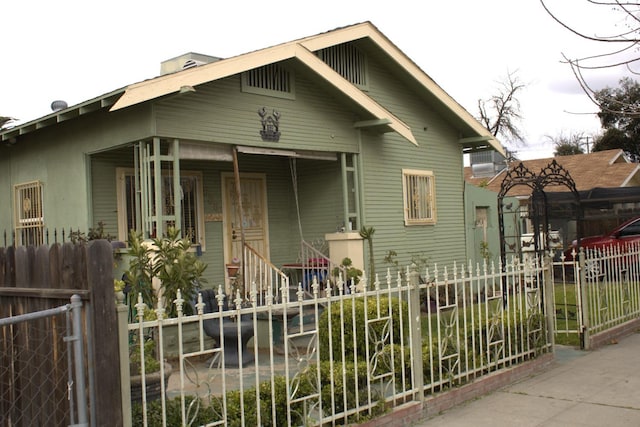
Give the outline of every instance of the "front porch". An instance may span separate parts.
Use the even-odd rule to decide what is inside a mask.
[[[255,273],[248,270],[266,266],[278,275],[285,269],[291,280],[308,282],[311,277],[306,267],[310,260],[319,256],[303,253],[302,242],[326,241],[327,235],[360,228],[360,195],[358,175],[358,158],[357,154],[266,149],[154,138],[150,141],[90,155],[91,169],[91,222],[104,222],[107,232],[126,242],[131,229],[142,231],[144,239],[162,236],[168,227],[176,227],[191,241],[195,252],[208,266],[205,277],[210,284],[223,284],[228,292],[240,280],[229,273],[228,265],[238,262],[244,266],[239,275],[243,281]],[[331,260],[327,270],[331,272],[342,259],[329,255],[328,250],[319,250],[323,256]],[[354,261],[363,268],[359,255]],[[248,254],[244,247],[252,248]]]

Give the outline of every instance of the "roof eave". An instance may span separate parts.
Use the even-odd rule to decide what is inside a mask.
[[[105,108],[111,107],[120,97],[126,89],[122,88],[101,96],[61,110],[53,112],[47,115],[31,121],[0,131],[0,141],[10,144],[15,143],[18,136],[30,133],[36,130],[50,126]]]

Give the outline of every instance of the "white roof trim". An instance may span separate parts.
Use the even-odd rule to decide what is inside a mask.
[[[619,151],[615,153],[613,157],[610,159],[609,164],[610,165],[612,165],[617,162],[618,159],[622,156],[624,161],[629,164],[629,160],[624,156],[624,152],[621,148]]]
[[[410,127],[403,122],[367,95],[341,76],[314,54],[299,44],[296,50],[296,57],[316,72],[323,78],[339,90],[347,95],[353,100],[372,114],[378,119],[382,120],[386,119],[390,120],[389,126],[395,131],[413,144],[418,145],[416,140],[411,131]]]
[[[628,186],[629,183],[635,176],[640,170],[640,165],[637,165],[634,169],[621,184],[620,187],[624,187]]]
[[[378,119],[387,119],[391,121],[390,127],[412,143],[418,145],[409,127],[383,107],[347,81],[316,57],[312,52],[327,47],[364,38],[369,38],[390,56],[396,63],[410,74],[426,89],[435,95],[456,116],[469,126],[479,136],[488,137],[488,143],[497,151],[504,154],[502,144],[468,112],[450,96],[375,27],[370,22],[366,22],[313,36],[193,68],[141,82],[128,86],[122,96],[112,107],[111,112],[179,91],[182,86],[194,86],[226,77],[268,64],[286,60],[295,57],[315,71],[328,82],[351,98]]]

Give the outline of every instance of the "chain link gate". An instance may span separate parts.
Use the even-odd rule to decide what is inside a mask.
[[[72,295],[69,304],[49,309],[0,319],[0,395],[0,425],[9,427],[38,425],[47,426],[88,426],[88,399],[85,379],[86,373],[82,320],[82,310],[83,304],[79,295]]]

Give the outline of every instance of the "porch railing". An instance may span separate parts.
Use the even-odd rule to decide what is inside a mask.
[[[343,266],[335,263],[323,252],[310,243],[305,240],[301,241],[298,263],[292,264],[286,264],[282,269],[287,271],[292,279],[291,285],[296,286],[301,286],[304,291],[310,294],[312,291],[311,286],[314,279],[318,282],[321,291],[324,291],[328,285],[335,286],[339,279],[346,280],[345,271]]]
[[[246,301],[255,301],[259,305],[264,305],[270,296],[279,302],[282,293],[286,289],[288,295],[289,281],[288,276],[251,246],[245,244],[243,257],[244,263],[242,270],[242,276],[234,279],[242,281],[242,291],[241,293]]]

